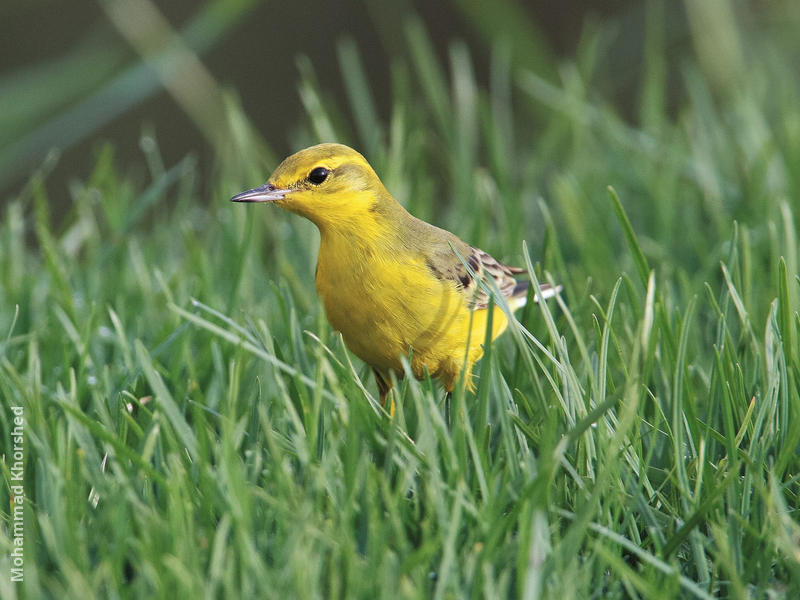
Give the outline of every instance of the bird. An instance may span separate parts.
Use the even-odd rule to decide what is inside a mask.
[[[394,415],[394,401],[385,406],[392,387],[392,372],[398,380],[404,375],[403,360],[409,358],[412,374],[420,380],[428,374],[442,382],[448,398],[462,376],[470,390],[474,389],[471,369],[482,356],[490,310],[493,310],[490,337],[492,341],[506,329],[509,320],[501,308],[490,302],[489,287],[497,288],[511,310],[516,310],[526,303],[530,281],[515,279],[526,270],[501,264],[488,253],[466,243],[452,233],[414,217],[391,195],[367,160],[357,151],[339,143],[325,143],[308,147],[284,159],[262,186],[233,195],[231,202],[270,203],[311,220],[321,233],[314,285],[331,327],[340,333],[348,349],[373,369],[382,405]],[[540,301],[559,293],[560,287],[542,283]]]

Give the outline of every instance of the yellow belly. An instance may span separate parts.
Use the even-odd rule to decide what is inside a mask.
[[[421,257],[387,262],[366,251],[356,263],[344,264],[333,259],[337,254],[323,244],[320,250],[316,281],[317,291],[323,302],[330,325],[341,333],[348,348],[373,368],[385,374],[392,370],[402,375],[401,357],[411,356],[413,374],[421,378],[426,370],[433,376],[440,378],[448,390],[455,384],[463,368],[468,376],[473,363],[482,356],[488,316],[488,309],[471,311],[453,282],[438,279],[429,270]],[[496,308],[493,317],[492,340],[506,328],[507,320],[502,310]]]

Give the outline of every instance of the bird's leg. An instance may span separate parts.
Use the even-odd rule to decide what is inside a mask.
[[[386,400],[390,393],[392,388],[392,381],[386,377],[377,370],[373,369],[380,396],[380,402],[384,409],[387,409],[391,418],[394,416],[395,405],[393,397],[389,399],[390,403],[388,409],[386,405]]]
[[[451,405],[452,391],[447,391],[445,398],[445,418],[449,430],[451,427]]]

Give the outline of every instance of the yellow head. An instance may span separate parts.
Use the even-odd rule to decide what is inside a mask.
[[[329,225],[345,225],[354,219],[375,210],[382,203],[393,200],[374,171],[361,154],[342,144],[326,143],[304,149],[286,158],[277,168],[263,186],[236,195],[231,200],[235,202],[271,202],[281,207],[306,217],[321,227]]]

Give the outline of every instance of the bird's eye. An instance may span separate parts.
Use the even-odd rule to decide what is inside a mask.
[[[328,176],[329,172],[326,168],[322,167],[317,167],[312,170],[309,174],[308,179],[312,184],[317,185],[323,183]]]

